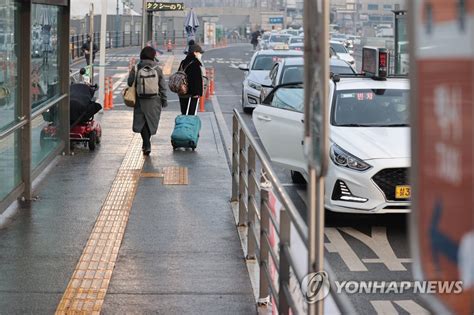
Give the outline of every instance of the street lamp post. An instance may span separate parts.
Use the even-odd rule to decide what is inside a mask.
[[[121,29],[121,27],[119,28],[120,21],[119,18],[119,0],[117,0],[116,5],[116,13],[115,22],[116,40],[116,47],[118,47],[119,35],[119,31],[117,30]]]

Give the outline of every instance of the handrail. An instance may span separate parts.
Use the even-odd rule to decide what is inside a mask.
[[[296,315],[301,305],[297,305],[292,294],[294,279],[300,284],[302,270],[297,271],[296,259],[292,257],[290,249],[292,243],[291,234],[291,229],[295,229],[307,249],[308,245],[308,229],[306,224],[273,170],[269,160],[251,133],[238,111],[234,108],[233,125],[232,148],[232,201],[238,202],[238,226],[246,230],[245,237],[247,244],[246,260],[255,260],[259,261],[258,275],[260,280],[259,289],[259,305],[268,305],[269,301],[277,308],[279,314],[289,314],[290,310]],[[281,209],[273,209],[270,202],[271,192],[282,205]],[[256,179],[257,175],[261,173],[260,185]],[[278,282],[278,292],[274,284],[277,276]],[[269,273],[269,266],[273,266],[273,272]],[[257,204],[256,200],[260,200],[260,204]],[[275,216],[279,214],[279,220]],[[278,210],[278,214],[273,213]]]
[[[11,134],[13,133],[20,128],[27,124],[27,120],[23,118],[10,127],[0,132],[0,140],[1,140],[7,137]]]
[[[308,229],[303,219],[300,215],[296,207],[291,199],[283,188],[282,184],[273,170],[270,163],[251,133],[237,109],[234,109],[233,111],[238,120],[240,127],[244,132],[247,139],[259,158],[265,173],[264,175],[272,184],[274,191],[285,209],[288,213],[299,235],[307,247],[308,245]]]

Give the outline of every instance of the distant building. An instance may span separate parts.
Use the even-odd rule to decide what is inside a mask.
[[[393,10],[405,9],[406,7],[405,1],[401,0],[331,0],[331,23],[338,24],[341,28],[355,31],[364,28],[374,28],[379,25],[381,25],[393,27],[394,17]]]

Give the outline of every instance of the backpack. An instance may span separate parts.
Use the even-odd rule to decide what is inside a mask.
[[[152,67],[147,65],[137,71],[136,80],[136,88],[137,96],[143,98],[149,98],[156,97],[159,93],[159,77],[158,70],[155,68],[158,66]]]
[[[185,73],[186,69],[195,61],[191,61],[182,71],[182,67],[175,73],[169,77],[169,81],[168,84],[171,91],[178,94],[179,95],[187,95],[188,93],[188,83],[187,74]]]

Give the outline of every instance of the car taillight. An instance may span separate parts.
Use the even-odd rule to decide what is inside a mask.
[[[385,51],[379,51],[379,71],[378,75],[380,78],[384,78],[387,77],[388,69],[388,53]]]

